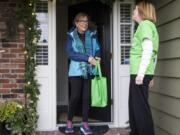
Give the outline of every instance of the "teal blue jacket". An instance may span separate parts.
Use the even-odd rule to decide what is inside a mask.
[[[69,32],[68,33],[68,39],[66,45],[66,51],[68,55],[69,61],[70,59],[69,70],[69,76],[81,76],[83,75],[82,70],[80,66],[80,62],[87,62],[88,65],[88,59],[90,56],[80,53],[78,51],[75,40],[73,36],[73,33],[75,29],[74,29]],[[97,40],[96,33],[96,31],[92,31],[88,30],[90,32],[91,38],[92,48],[92,52],[91,56],[96,57],[100,57],[100,46]],[[97,70],[96,72],[95,66],[92,66],[92,70],[90,71],[89,72],[90,75],[97,75]]]

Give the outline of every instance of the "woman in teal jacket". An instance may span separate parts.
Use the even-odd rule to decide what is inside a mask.
[[[65,132],[68,133],[72,133],[74,132],[72,122],[75,110],[76,110],[78,101],[79,101],[81,93],[82,91],[82,100],[83,98],[82,105],[82,123],[80,129],[83,133],[84,134],[92,134],[92,132],[88,124],[88,115],[90,106],[91,88],[91,80],[97,73],[95,69],[96,61],[96,59],[100,59],[100,49],[99,44],[96,37],[96,31],[92,31],[88,29],[88,25],[89,19],[87,14],[83,13],[78,13],[75,17],[74,22],[76,27],[72,28],[68,34],[68,39],[66,49],[70,62],[69,67],[69,79],[71,87],[71,93],[69,105],[68,114],[67,126]]]

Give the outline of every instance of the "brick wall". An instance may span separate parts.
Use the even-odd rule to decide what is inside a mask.
[[[23,27],[20,26],[16,27],[16,22],[14,18],[15,14],[15,10],[17,5],[17,0],[0,0],[0,101],[2,100],[15,99],[22,100],[24,99],[23,88],[23,82],[24,82],[23,78],[25,69],[25,65],[24,46],[24,34]],[[17,36],[17,31],[18,33],[19,36]],[[10,37],[9,35],[11,35],[11,38]]]

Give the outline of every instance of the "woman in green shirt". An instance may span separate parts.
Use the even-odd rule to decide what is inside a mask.
[[[150,82],[153,78],[154,70],[156,62],[157,55],[159,43],[159,38],[157,30],[155,25],[156,21],[156,15],[154,6],[149,2],[142,1],[136,5],[135,9],[134,9],[132,17],[133,21],[137,22],[138,26],[133,38],[133,41],[132,46],[130,52],[130,76],[129,99],[129,119],[131,131],[130,135],[154,135],[153,121],[152,118],[151,112],[148,101],[148,91]]]

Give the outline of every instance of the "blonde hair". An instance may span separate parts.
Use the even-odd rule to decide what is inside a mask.
[[[155,23],[156,23],[156,13],[154,5],[151,3],[146,1],[142,1],[137,4],[138,10],[138,12],[142,20],[149,20]]]

